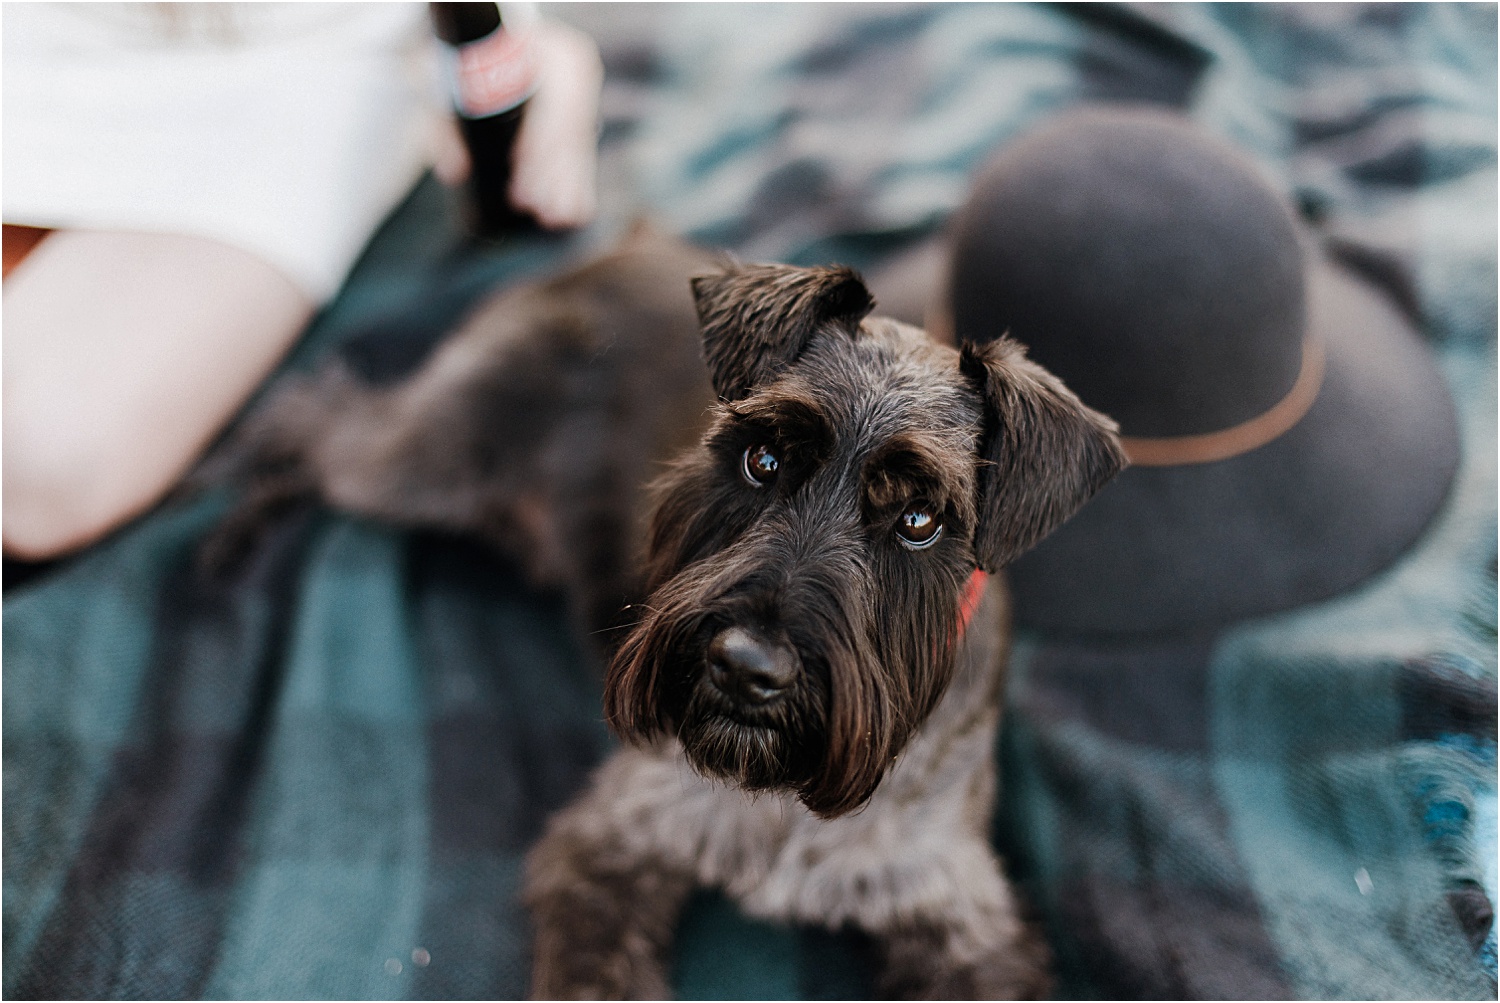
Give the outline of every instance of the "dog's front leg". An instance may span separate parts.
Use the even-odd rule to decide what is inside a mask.
[[[535,999],[670,999],[668,954],[679,914],[694,884],[690,872],[626,849],[589,809],[590,798],[559,814],[528,857],[524,897],[533,919],[534,937],[531,995]]]
[[[878,986],[882,998],[914,999],[1034,1000],[1046,998],[1051,987],[1050,954],[1043,940],[1009,910],[977,919],[908,923],[885,930],[879,938],[884,961]]]
[[[534,924],[532,999],[665,999],[671,996],[668,974],[668,951],[681,909],[693,885],[689,875],[644,861],[624,862],[618,869],[605,865],[592,847],[557,845],[557,841],[541,844],[530,875],[527,897]]]

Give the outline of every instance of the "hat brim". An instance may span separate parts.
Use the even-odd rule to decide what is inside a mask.
[[[1070,522],[1010,566],[1017,623],[1054,635],[1152,635],[1216,626],[1321,600],[1348,589],[1389,565],[1414,542],[1444,502],[1459,461],[1458,428],[1449,389],[1422,340],[1384,295],[1321,255],[1310,255],[1307,282],[1308,330],[1323,343],[1327,362],[1322,390],[1302,420],[1272,442],[1234,458],[1196,465],[1129,468],[1103,489]]]

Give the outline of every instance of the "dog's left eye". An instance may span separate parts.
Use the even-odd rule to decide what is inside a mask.
[[[924,506],[918,506],[907,510],[901,516],[896,527],[896,533],[902,544],[910,549],[923,549],[935,543],[941,535],[942,525],[940,517],[929,508]]]
[[[760,445],[747,448],[742,456],[741,472],[745,479],[755,487],[767,486],[775,480],[779,471],[780,461],[777,455],[769,446]]]

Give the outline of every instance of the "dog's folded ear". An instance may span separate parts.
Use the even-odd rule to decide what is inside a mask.
[[[718,274],[693,278],[692,287],[702,334],[705,358],[717,396],[728,401],[739,400],[796,361],[817,331],[830,326],[852,336],[875,304],[861,277],[850,268],[839,266],[804,268],[782,265],[730,265]]]
[[[960,367],[980,395],[985,413],[978,474],[978,518],[973,545],[980,568],[996,572],[1056,529],[1128,463],[1113,420],[1087,407],[1050,372],[1026,358],[1024,347],[1008,337],[979,345],[966,344],[961,348]]]

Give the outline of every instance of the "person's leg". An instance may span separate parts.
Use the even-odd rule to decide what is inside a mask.
[[[287,276],[251,253],[205,238],[158,234],[60,230],[41,242],[4,281],[3,404],[3,539],[7,554],[29,560],[56,556],[86,545],[153,505],[175,483],[287,350],[310,317],[315,304]]]

